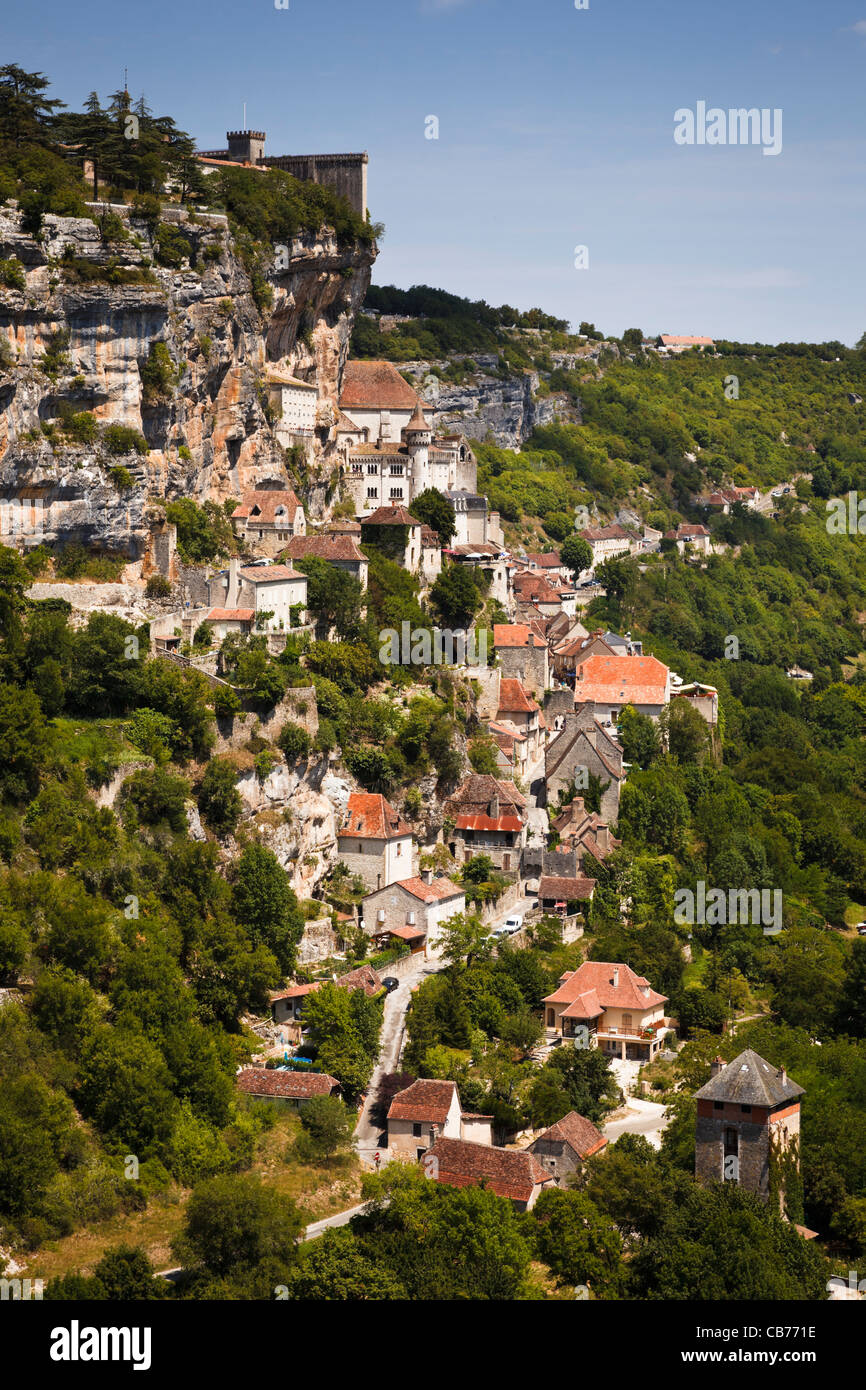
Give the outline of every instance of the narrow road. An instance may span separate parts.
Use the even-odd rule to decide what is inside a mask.
[[[426,961],[422,955],[413,958],[410,969],[400,981],[398,988],[385,998],[379,1056],[367,1090],[366,1098],[355,1129],[355,1145],[362,1162],[373,1167],[373,1154],[380,1149],[378,1143],[380,1127],[373,1124],[370,1114],[382,1075],[399,1070],[399,1063],[405,1040],[405,1022],[413,990],[424,979],[443,968],[443,963],[431,950]]]
[[[643,1135],[655,1149],[660,1148],[662,1134],[667,1124],[665,1116],[666,1105],[633,1097],[627,1097],[627,1109],[630,1113],[623,1117],[609,1122],[602,1126],[602,1132],[611,1144],[624,1133]]]

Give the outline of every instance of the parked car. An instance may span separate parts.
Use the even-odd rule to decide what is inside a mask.
[[[862,936],[866,936],[866,922],[857,924],[857,930],[858,934]]]
[[[382,979],[382,986],[390,993],[397,989],[400,983],[398,979],[394,977],[386,977]]]
[[[510,935],[511,933],[510,929],[505,926],[501,926],[494,929],[490,934],[494,939],[501,939]]]
[[[503,924],[506,934],[513,934],[521,930],[523,923],[523,915],[509,915]]]

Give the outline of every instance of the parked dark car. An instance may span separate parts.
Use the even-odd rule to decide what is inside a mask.
[[[397,989],[399,985],[399,980],[394,977],[387,977],[382,979],[382,984],[389,994],[390,993]]]

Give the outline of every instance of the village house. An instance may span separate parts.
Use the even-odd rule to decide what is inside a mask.
[[[339,1082],[330,1075],[305,1071],[294,1071],[248,1067],[237,1074],[236,1085],[237,1090],[257,1100],[262,1100],[299,1108],[314,1097],[323,1096],[338,1096],[340,1092]]]
[[[710,532],[704,525],[680,522],[676,529],[665,532],[664,540],[675,542],[678,551],[681,556],[688,549],[704,555],[709,555],[711,548]]]
[[[596,720],[614,723],[624,705],[631,705],[637,712],[657,720],[670,699],[671,683],[669,668],[652,656],[636,656],[620,657],[599,655],[591,656],[577,667],[574,690],[576,707],[593,703]]]
[[[526,734],[520,731],[514,723],[509,720],[496,719],[489,722],[487,731],[497,747],[496,759],[499,770],[513,781],[524,779],[529,766],[528,753],[528,740]]]
[[[531,1210],[543,1189],[556,1185],[554,1179],[529,1150],[503,1149],[449,1137],[438,1137],[423,1157],[425,1170],[436,1181],[458,1187],[484,1185],[497,1195],[511,1200],[517,1211]]]
[[[714,350],[715,344],[711,337],[702,336],[662,334],[655,339],[655,346],[660,355],[676,355],[694,348]]]
[[[471,1140],[488,1146],[492,1140],[492,1117],[462,1111],[457,1085],[452,1080],[419,1079],[393,1097],[387,1117],[388,1149],[395,1155],[406,1155],[420,1160],[439,1137],[459,1140]]]
[[[548,1037],[558,1036],[564,1039],[588,1038],[588,1044],[625,1060],[650,1061],[662,1047],[669,1022],[663,1010],[668,998],[655,992],[646,980],[621,963],[586,961],[576,971],[563,973],[554,992],[543,1000],[545,1026]],[[578,1033],[577,1029],[587,1029],[586,1033]]]
[[[423,583],[429,586],[434,583],[442,568],[442,549],[438,533],[424,523],[421,528],[420,544],[421,548],[421,559],[420,572]]]
[[[317,981],[307,984],[295,985],[273,992],[270,997],[271,1014],[274,1022],[281,1025],[296,1025],[294,1035],[296,1039],[300,1037],[300,1028],[306,996],[322,988],[324,981]],[[369,999],[380,993],[382,989],[382,980],[371,965],[363,965],[334,980],[337,987],[351,990],[362,989]]]
[[[556,679],[573,687],[576,677],[577,668],[593,654],[615,655],[614,649],[605,642],[600,632],[590,634],[572,633],[554,645],[552,653],[553,674]]]
[[[438,946],[442,925],[455,915],[466,911],[464,888],[446,877],[434,877],[431,870],[422,870],[420,875],[401,879],[365,896],[361,906],[363,928],[368,935],[393,936],[415,946],[419,945]]]
[[[566,713],[561,730],[552,739],[545,750],[545,780],[548,807],[554,807],[560,799],[575,791],[579,793],[588,789],[590,777],[597,778],[601,786],[600,813],[603,822],[617,823],[621,788],[625,779],[622,750],[610,731],[601,725],[591,704]]]
[[[575,1111],[571,1111],[555,1124],[544,1131],[527,1147],[527,1151],[533,1154],[560,1187],[565,1187],[572,1176],[581,1170],[586,1159],[601,1153],[609,1142],[593,1123]]]
[[[584,905],[592,901],[597,880],[589,878],[542,874],[539,880],[538,895],[539,907],[544,914],[563,917],[572,915],[585,910]]]
[[[275,368],[266,371],[265,380],[270,408],[276,417],[275,432],[278,443],[284,448],[303,443],[314,435],[317,421],[317,406],[318,390],[316,384],[302,381]]]
[[[218,608],[208,610],[204,619],[210,629],[214,638],[219,645],[228,634],[235,634],[245,637],[251,633],[255,618],[255,612],[253,608],[236,608],[232,609]]]
[[[315,535],[299,535],[292,538],[284,549],[284,558],[293,564],[310,557],[323,559],[336,568],[350,574],[360,585],[362,591],[367,591],[368,561],[352,536],[330,532]],[[357,534],[360,540],[360,526]]]
[[[380,506],[362,520],[362,544],[376,546],[386,555],[411,573],[419,573],[422,560],[422,523],[414,517],[401,505]]]
[[[338,855],[352,873],[360,875],[368,889],[374,891],[413,876],[415,871],[414,845],[411,827],[402,820],[398,813],[381,794],[354,792],[349,797],[344,823],[338,834]]]
[[[535,762],[541,750],[543,734],[543,717],[536,701],[529,696],[519,680],[502,678],[500,682],[499,701],[496,717],[497,721],[506,720],[515,725],[527,739],[527,756],[530,764]]]
[[[672,700],[676,698],[684,699],[694,707],[711,727],[715,727],[718,723],[718,692],[716,688],[700,682],[672,683],[670,694]]]
[[[231,516],[232,525],[235,535],[251,552],[273,558],[292,537],[306,535],[306,522],[303,507],[293,491],[286,489],[258,489],[245,492]]]
[[[552,551],[548,552],[530,552],[526,554],[526,567],[534,571],[542,571],[547,579],[556,578],[564,580],[569,580],[573,577],[570,568],[562,562],[559,551]]]
[[[524,687],[535,695],[542,695],[550,683],[547,642],[525,623],[510,624],[493,624],[494,651],[502,670],[503,678],[519,680]]]
[[[517,873],[526,836],[526,799],[510,782],[498,779],[488,774],[471,774],[446,804],[446,814],[454,826],[448,839],[450,852],[460,863],[466,863],[478,854],[488,856],[496,868],[505,873]]]
[[[620,847],[622,842],[612,835],[609,823],[596,813],[587,811],[583,796],[577,796],[551,824],[559,836],[560,848],[575,852],[577,872],[582,873],[585,860],[589,854],[600,865],[613,850]]]
[[[589,527],[578,533],[589,545],[592,551],[592,568],[615,556],[629,553],[635,538],[618,523],[602,527]],[[586,572],[579,577],[583,578]]]
[[[289,631],[303,625],[306,616],[307,598],[307,577],[286,565],[272,564],[241,567],[237,557],[232,557],[228,570],[221,571],[208,580],[209,601],[215,607],[227,610],[254,609],[256,630]]]
[[[562,610],[562,599],[561,592],[552,586],[544,574],[527,571],[515,573],[512,580],[512,590],[517,604],[532,604],[544,618],[553,617]]]

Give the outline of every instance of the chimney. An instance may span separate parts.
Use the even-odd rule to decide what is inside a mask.
[[[423,883],[428,886],[432,884],[433,880],[433,870],[430,868],[426,868],[421,871],[421,878]]]
[[[498,791],[494,793],[490,803],[489,812],[491,819],[498,819],[500,814],[500,809],[499,796]]]
[[[711,1065],[711,1076],[717,1076],[726,1066],[725,1060],[718,1055],[713,1061]]]
[[[230,558],[229,567],[228,589],[226,595],[226,607],[230,609],[238,608],[239,588],[240,581],[239,570],[239,559],[236,555]]]
[[[786,1069],[783,1065],[780,1069],[779,1074],[780,1081],[783,1088],[787,1085],[787,1076]]]
[[[614,988],[618,988],[619,984],[619,971],[618,967],[614,967],[612,983]]]

